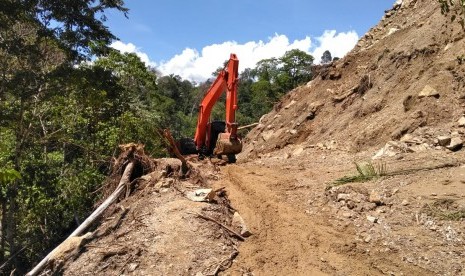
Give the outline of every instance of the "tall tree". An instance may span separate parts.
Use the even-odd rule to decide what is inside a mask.
[[[31,244],[24,244],[24,232],[20,223],[22,210],[33,205],[35,201],[29,201],[29,206],[20,201],[27,195],[43,189],[44,182],[37,181],[41,176],[40,164],[51,164],[56,158],[50,154],[49,145],[46,141],[55,131],[47,123],[53,110],[49,100],[66,90],[65,85],[71,76],[74,64],[90,57],[95,53],[104,53],[108,48],[108,44],[115,38],[104,24],[105,19],[104,12],[108,9],[116,9],[126,14],[127,10],[122,0],[75,0],[71,1],[33,0],[3,0],[0,14],[0,105],[2,125],[13,132],[14,144],[8,150],[8,162],[12,163],[13,168],[24,176],[22,180],[16,180],[7,186],[2,204],[3,208],[2,217],[6,220],[1,224],[2,237],[8,246],[5,250],[12,261],[18,272],[22,273],[28,264],[24,257],[28,254],[15,254],[24,248],[31,248]],[[38,159],[42,160],[38,163],[33,161]],[[30,186],[34,183],[40,186]],[[32,171],[30,165],[34,166]]]
[[[196,113],[198,102],[196,102],[197,94],[198,90],[196,90],[193,84],[177,75],[161,76],[157,82],[159,93],[172,101],[171,105],[166,107],[169,109],[166,119],[163,124],[164,127],[169,127],[174,135],[178,137],[186,136],[188,137],[193,136],[194,124],[196,121]]]
[[[321,63],[323,64],[327,64],[331,62],[332,60],[332,56],[329,50],[326,50],[323,54],[321,58]]]
[[[259,61],[256,66],[254,71],[259,81],[262,81],[275,82],[278,74],[279,74],[279,60],[276,58],[272,58],[268,59],[264,59]]]
[[[252,103],[252,86],[255,80],[255,71],[249,68],[245,68],[240,74],[239,77],[238,94],[238,98],[239,108],[237,112],[237,121],[243,124],[247,124],[254,123],[256,120],[255,116],[251,115],[257,111],[256,107]]]

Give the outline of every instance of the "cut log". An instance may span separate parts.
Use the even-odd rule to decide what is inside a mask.
[[[134,168],[134,162],[130,162],[126,167],[118,185],[114,192],[83,222],[69,237],[53,250],[38,264],[26,275],[29,276],[34,276],[39,274],[53,258],[56,252],[58,252],[61,245],[66,243],[68,239],[79,236],[94,222],[98,219],[109,206],[121,195],[124,190],[125,186],[130,183],[130,177]]]

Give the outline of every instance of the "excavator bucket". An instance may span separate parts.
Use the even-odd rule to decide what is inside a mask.
[[[213,153],[216,155],[232,155],[240,153],[242,150],[242,142],[238,137],[234,138],[231,138],[231,134],[229,133],[219,133],[215,148],[214,147]]]

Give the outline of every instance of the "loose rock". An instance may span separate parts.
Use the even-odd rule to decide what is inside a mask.
[[[307,120],[313,120],[315,118],[315,114],[312,110],[311,113],[310,111],[306,117]]]
[[[373,216],[367,216],[367,218],[366,216],[367,220],[373,223],[377,223],[378,220],[379,219]]]
[[[456,137],[452,138],[450,143],[446,148],[452,151],[456,151],[460,150],[463,146],[463,142],[460,137]]]
[[[240,234],[244,237],[248,237],[252,235],[247,226],[244,220],[240,215],[238,212],[235,212],[233,216],[232,223],[232,224],[235,228],[240,229]]]
[[[438,136],[438,144],[441,146],[445,147],[449,145],[451,141],[451,137],[449,136]]]
[[[344,212],[342,215],[342,216],[348,218],[350,218],[354,215],[350,212]]]
[[[440,93],[434,88],[428,85],[426,85],[421,92],[420,92],[418,96],[419,98],[428,97],[439,97],[440,95]]]
[[[292,100],[289,104],[284,107],[284,109],[288,109],[297,102],[294,100]]]
[[[262,137],[264,141],[268,141],[273,136],[274,132],[272,131],[267,131],[262,133]]]
[[[342,200],[346,201],[350,199],[350,194],[346,194],[343,193],[339,194],[337,196],[337,201],[342,201]]]
[[[458,123],[459,127],[465,127],[465,116],[463,116],[459,119]]]
[[[381,196],[376,192],[374,191],[372,191],[369,196],[369,197],[368,201],[372,203],[375,203],[377,205],[381,205],[383,204]]]
[[[292,155],[295,156],[299,156],[297,155],[303,154],[301,153],[305,150],[304,149],[303,147],[299,147],[293,151]]]

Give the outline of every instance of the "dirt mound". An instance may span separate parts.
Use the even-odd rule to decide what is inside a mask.
[[[391,140],[399,140],[403,136],[425,127],[446,129],[451,133],[457,130],[458,121],[464,112],[465,94],[465,65],[457,58],[465,55],[465,34],[459,23],[451,24],[449,20],[441,14],[438,1],[430,0],[426,1],[406,0],[401,5],[387,12],[379,24],[371,29],[358,43],[356,47],[344,58],[316,71],[319,75],[306,85],[295,89],[288,94],[275,106],[274,111],[264,116],[258,125],[247,137],[244,155],[248,158],[272,151],[290,144],[301,144],[305,146],[313,146],[319,143],[346,150],[358,151],[373,147],[379,147]]]
[[[119,202],[110,208],[93,231],[79,237],[71,238],[64,248],[54,255],[43,275],[116,275],[136,273],[143,275],[204,275],[215,274],[229,267],[232,261],[237,255],[237,245],[245,239],[241,234],[240,225],[232,225],[234,210],[230,205],[226,194],[221,188],[216,190],[208,189],[209,182],[217,178],[218,168],[213,162],[189,162],[190,169],[187,175],[180,177],[181,163],[178,159],[162,159],[152,160],[138,157],[142,161],[139,170],[137,164],[134,173],[141,173],[135,176],[126,194],[121,197]],[[114,183],[119,169],[106,182],[105,187],[115,187]],[[124,163],[127,158],[123,156],[116,161],[115,168],[124,167]]]

